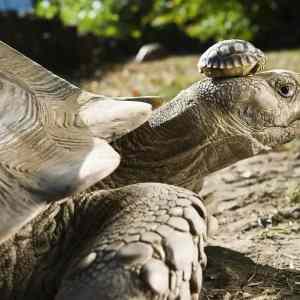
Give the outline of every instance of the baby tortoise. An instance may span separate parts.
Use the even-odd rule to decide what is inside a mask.
[[[242,40],[232,39],[230,40],[225,40],[217,43],[205,51],[200,58],[198,65],[198,69],[200,73],[204,73],[206,76],[214,78],[228,77],[245,76],[249,74],[253,74],[264,69],[266,61],[264,53],[249,42]]]

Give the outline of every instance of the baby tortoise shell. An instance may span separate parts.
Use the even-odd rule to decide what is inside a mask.
[[[244,76],[255,73],[262,70],[265,66],[266,60],[264,53],[249,42],[242,40],[232,39],[230,40],[225,40],[217,43],[205,51],[200,58],[198,65],[198,69],[200,73],[204,73],[206,76],[214,78]]]

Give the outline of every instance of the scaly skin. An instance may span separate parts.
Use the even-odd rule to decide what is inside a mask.
[[[207,233],[208,218],[198,196],[185,189],[159,183],[130,185],[137,182],[152,181],[175,184],[198,191],[200,187],[198,183],[205,175],[227,165],[293,139],[296,135],[295,121],[299,119],[300,103],[298,75],[285,71],[272,71],[258,74],[250,77],[219,80],[207,80],[196,83],[181,93],[170,103],[156,111],[149,123],[114,144],[123,157],[123,162],[117,172],[105,181],[103,185],[120,186],[118,190],[97,191],[83,194],[62,204],[53,204],[10,240],[0,246],[0,295],[5,299],[93,300],[104,299],[198,299],[202,281],[202,269],[205,265],[204,247]],[[282,96],[286,91],[288,96]]]
[[[160,184],[147,184],[134,185],[110,191],[98,191],[71,199],[62,204],[53,204],[11,240],[0,246],[0,288],[1,300],[12,299],[108,299],[153,299],[158,293],[163,300],[178,296],[182,299],[190,299],[188,295],[192,294],[197,298],[200,292],[202,281],[202,269],[206,264],[206,258],[203,247],[207,237],[207,218],[205,210],[198,196],[181,188]],[[63,287],[55,298],[58,286],[63,276],[67,278],[63,282]]]

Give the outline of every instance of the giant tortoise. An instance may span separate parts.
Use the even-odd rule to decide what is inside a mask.
[[[299,74],[285,70],[274,70],[235,77],[213,76],[195,83],[178,94],[173,100],[154,110],[151,116],[148,104],[96,95],[85,92],[54,75],[1,42],[0,49],[1,144],[0,217],[0,300],[15,299],[71,300],[166,299],[199,299],[206,259],[204,249],[211,222],[198,194],[204,176],[235,162],[252,156],[295,138],[299,129],[297,122],[300,116]],[[119,168],[108,176],[118,165],[118,151],[122,158]],[[130,133],[127,133],[145,121],[143,125]]]

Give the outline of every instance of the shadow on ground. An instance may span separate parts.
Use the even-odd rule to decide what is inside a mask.
[[[256,263],[251,259],[239,252],[230,249],[217,246],[209,246],[205,249],[208,256],[208,265],[205,273],[204,286],[202,297],[204,299],[261,299],[289,299],[293,300],[300,299],[300,270],[277,269],[269,266]]]

